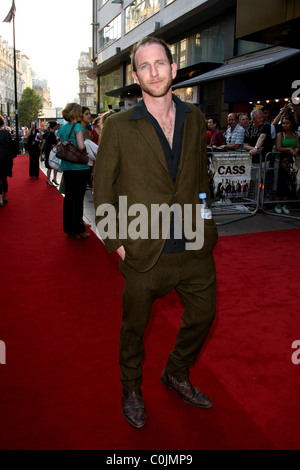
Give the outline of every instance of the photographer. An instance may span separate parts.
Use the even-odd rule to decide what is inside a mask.
[[[295,129],[292,130],[297,131],[298,129],[299,122],[298,121],[298,114],[293,105],[291,102],[286,102],[272,122],[272,124],[277,128],[277,132],[281,131],[281,127],[284,117],[292,118],[294,122]],[[280,128],[279,130],[278,128],[279,126]]]

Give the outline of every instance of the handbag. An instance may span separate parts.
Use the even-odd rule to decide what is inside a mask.
[[[72,127],[67,141],[59,142],[56,146],[56,156],[60,159],[71,163],[82,164],[88,164],[88,155],[86,149],[81,150],[71,141],[69,141],[70,137],[72,133],[76,123],[74,123]]]
[[[49,167],[60,172],[62,172],[61,164],[61,160],[57,157],[57,151],[56,147],[58,146],[55,146],[50,152],[48,161]]]

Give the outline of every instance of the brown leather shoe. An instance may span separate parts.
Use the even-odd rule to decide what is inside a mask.
[[[137,391],[128,391],[123,388],[122,393],[122,413],[124,417],[130,425],[134,427],[139,429],[145,426],[146,422],[146,414],[143,401],[141,388]]]
[[[203,408],[210,408],[212,405],[212,403],[208,397],[204,394],[197,388],[192,385],[189,379],[183,381],[179,381],[174,377],[168,374],[164,369],[161,376],[161,382],[167,387],[176,391],[185,402],[193,406]]]

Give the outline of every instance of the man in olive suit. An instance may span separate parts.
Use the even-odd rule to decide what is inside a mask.
[[[197,358],[214,319],[216,285],[214,261],[212,251],[217,241],[217,230],[213,219],[202,220],[203,241],[192,245],[191,234],[197,234],[197,218],[195,214],[199,208],[199,192],[205,192],[209,196],[206,149],[206,129],[204,116],[197,107],[183,102],[172,93],[172,83],[178,71],[166,42],[156,38],[148,37],[136,43],[132,53],[133,77],[141,87],[143,99],[130,109],[116,114],[107,119],[103,128],[95,167],[94,182],[94,195],[97,227],[109,252],[116,251],[120,258],[120,270],[124,278],[122,327],[121,325],[119,360],[121,371],[123,416],[134,428],[142,428],[146,422],[146,413],[141,390],[144,353],[143,335],[149,319],[153,301],[175,289],[184,305],[184,310],[174,349],[170,354],[161,377],[162,384],[176,391],[185,402],[196,407],[208,408],[212,406],[211,400],[189,381],[189,368]],[[163,236],[161,218],[154,216],[154,209],[163,205],[176,208],[168,220],[167,236]],[[133,231],[137,207],[143,215],[140,219],[140,234]],[[159,236],[154,235],[152,230],[155,223],[159,224]],[[194,214],[189,228],[187,208]]]

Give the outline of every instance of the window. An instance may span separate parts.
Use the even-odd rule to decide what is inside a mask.
[[[271,46],[268,44],[259,43],[250,41],[241,40],[237,40],[236,43],[236,55],[240,55],[247,54],[249,53],[258,51],[265,48],[266,48]]]
[[[176,0],[164,0],[166,1],[165,6],[166,6],[174,2]]]
[[[160,0],[134,0],[125,10],[125,32],[128,32],[146,20],[159,11],[160,7]]]
[[[113,89],[118,89],[121,85],[121,70],[122,69],[118,68],[108,74],[100,76],[100,111],[102,112],[108,110],[110,106],[112,107],[118,104],[120,98],[111,97],[106,95],[106,91],[110,91]]]
[[[114,41],[121,37],[121,14],[120,14],[101,30],[100,29],[99,36],[99,50],[105,47]]]
[[[132,67],[131,63],[130,63],[126,65],[126,85],[129,85],[134,83],[134,79],[132,73]]]
[[[226,26],[225,22],[219,21],[218,23],[207,25],[194,34],[171,45],[171,50],[174,62],[176,62],[179,68],[187,67],[198,63],[205,62],[222,63],[224,59],[225,36]]]
[[[107,3],[108,0],[98,0],[98,9],[99,9],[106,3]]]

